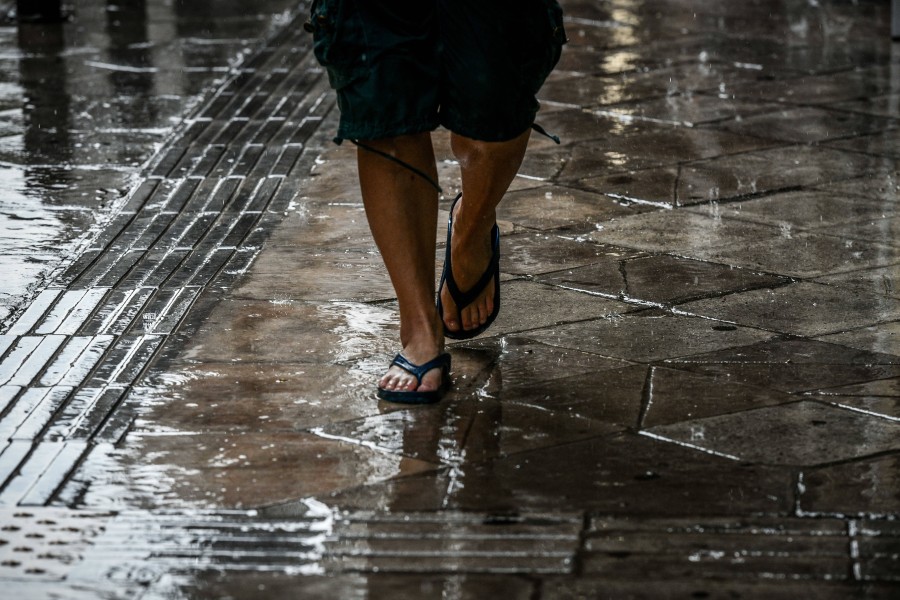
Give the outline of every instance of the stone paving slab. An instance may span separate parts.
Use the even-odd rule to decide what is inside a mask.
[[[6,512],[0,532],[4,586],[25,597],[52,590],[71,598],[336,597],[446,598],[701,597],[894,597],[897,589],[897,380],[900,370],[894,285],[897,157],[885,134],[898,126],[891,104],[893,49],[886,37],[884,3],[729,2],[564,0],[571,45],[541,95],[540,123],[563,138],[561,147],[536,137],[498,217],[503,239],[503,313],[481,339],[452,343],[454,387],[439,404],[415,408],[376,401],[374,383],[397,348],[396,300],[367,228],[356,179],[354,147],[329,145],[337,110],[298,18],[284,26],[215,86],[134,183],[115,216],[0,335],[0,505]],[[434,134],[442,186],[441,221],[461,182],[446,132]],[[73,552],[43,551],[56,540]]]

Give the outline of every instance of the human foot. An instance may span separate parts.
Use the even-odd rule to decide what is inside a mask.
[[[490,326],[499,312],[500,304],[499,275],[499,232],[496,223],[492,223],[488,237],[481,234],[470,244],[463,233],[453,228],[459,211],[455,211],[462,195],[454,200],[450,210],[444,267],[439,288],[438,309],[444,324],[445,336],[455,339],[467,339],[477,336]],[[453,253],[457,258],[451,260]]]
[[[444,391],[450,385],[449,375],[451,363],[451,357],[449,353],[442,353],[432,359],[421,364],[414,363],[401,354],[396,355],[387,374],[379,381],[378,394],[379,398],[390,401],[404,403],[428,403],[437,402]]]

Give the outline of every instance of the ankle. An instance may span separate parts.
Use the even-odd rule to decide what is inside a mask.
[[[484,245],[487,239],[486,248],[490,249],[490,233],[496,221],[495,212],[491,210],[491,214],[485,215],[477,215],[473,216],[463,215],[464,218],[454,219],[453,228],[452,239],[454,247],[471,248],[476,248],[480,245]]]
[[[439,352],[443,350],[444,343],[443,332],[443,325],[439,315],[435,311],[432,318],[421,320],[408,326],[401,326],[401,342],[404,349],[415,350],[419,352],[428,351],[434,352],[435,350]]]

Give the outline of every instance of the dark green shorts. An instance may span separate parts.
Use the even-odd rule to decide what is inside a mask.
[[[441,125],[456,133],[483,141],[505,141],[520,135],[532,125],[539,105],[534,96],[557,62],[565,39],[561,10],[556,0],[313,0],[309,29],[313,30],[315,56],[327,70],[330,82],[337,94],[341,116],[337,139],[369,140],[430,131]]]

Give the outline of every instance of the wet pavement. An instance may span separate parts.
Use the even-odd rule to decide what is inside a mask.
[[[354,148],[329,143],[337,118],[333,95],[310,53],[301,15],[284,19],[285,2],[228,48],[243,48],[240,61],[216,72],[226,52],[191,63],[211,73],[172,101],[166,124],[136,116],[138,128],[166,131],[110,138],[110,152],[131,152],[137,162],[90,160],[118,165],[119,199],[91,212],[59,268],[19,289],[0,332],[0,581],[20,597],[99,598],[798,598],[894,598],[900,591],[900,246],[898,242],[900,46],[889,41],[888,2],[564,0],[570,44],[542,93],[541,124],[564,138],[561,147],[537,138],[500,211],[504,309],[493,328],[479,339],[452,344],[454,389],[437,405],[411,408],[377,401],[373,384],[397,349],[396,301],[366,224],[356,181]],[[445,131],[435,134],[443,188],[442,219],[460,183]],[[36,149],[25,149],[21,160],[41,162],[51,188],[60,170]],[[102,169],[83,169],[83,189],[105,186]],[[195,34],[173,34],[172,47],[182,47]],[[147,15],[170,5],[146,1]],[[95,119],[120,117],[90,109]],[[115,38],[97,33],[97,47]]]
[[[37,291],[51,284],[71,256],[80,254],[119,211],[142,178],[141,171],[161,146],[171,141],[181,125],[214,86],[218,86],[256,50],[261,42],[286,25],[298,9],[293,0],[262,0],[248,10],[244,2],[203,0],[190,2],[80,0],[70,6],[70,19],[60,23],[0,23],[0,238],[0,269],[5,275],[0,295],[0,321],[22,310]],[[0,2],[0,15],[5,16],[15,2]]]

